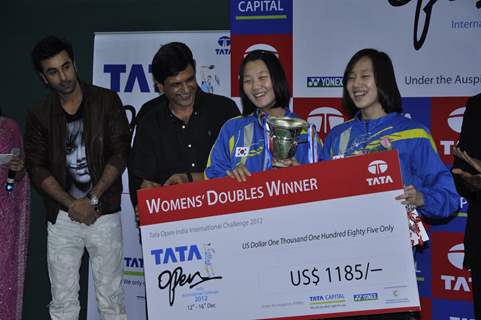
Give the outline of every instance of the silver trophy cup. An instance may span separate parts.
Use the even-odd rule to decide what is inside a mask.
[[[297,144],[297,137],[301,134],[302,130],[307,130],[308,126],[308,122],[300,118],[278,117],[268,117],[267,122],[269,133],[269,137],[270,141],[269,146],[272,157],[272,163],[273,167],[285,167],[285,164],[281,161],[284,160],[293,158],[296,152]]]

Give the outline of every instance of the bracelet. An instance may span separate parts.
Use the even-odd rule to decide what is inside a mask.
[[[89,201],[90,205],[92,205],[97,213],[99,213],[101,209],[101,204],[98,198],[94,195],[93,195],[89,192],[86,196],[86,197]]]
[[[189,182],[193,182],[193,178],[191,173],[190,172],[186,172],[187,177],[188,181]]]

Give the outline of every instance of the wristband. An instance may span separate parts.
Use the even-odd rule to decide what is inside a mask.
[[[193,178],[191,173],[190,172],[186,172],[187,177],[188,181],[189,182],[193,182]]]

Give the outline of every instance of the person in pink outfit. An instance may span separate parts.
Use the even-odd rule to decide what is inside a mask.
[[[23,162],[22,134],[17,124],[13,120],[3,117],[0,109],[0,154],[5,155],[13,153],[18,154],[5,163],[0,162],[0,221],[2,221],[2,228],[0,228],[0,242],[1,246],[0,255],[0,319],[5,320],[20,320],[22,316],[23,287],[26,264],[30,201],[30,186],[28,177],[25,173]],[[14,174],[13,188],[6,189],[7,176],[10,169]]]

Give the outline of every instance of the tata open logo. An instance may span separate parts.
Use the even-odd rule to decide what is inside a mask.
[[[307,121],[315,125],[322,134],[326,134],[334,127],[344,122],[344,118],[342,113],[338,109],[331,107],[320,107],[311,111],[308,116]]]
[[[456,109],[450,113],[447,120],[448,122],[449,127],[454,131],[459,134],[461,132],[461,128],[462,126],[464,113],[466,108],[465,107],[461,107]]]
[[[378,185],[393,183],[393,178],[389,175],[383,175],[388,169],[388,165],[385,161],[381,160],[376,160],[369,163],[368,168],[367,168],[370,173],[376,177],[367,178],[366,180],[369,186],[373,186]]]
[[[461,243],[454,246],[449,249],[447,256],[450,263],[455,267],[460,270],[463,270],[464,250],[464,244]]]
[[[276,48],[268,44],[264,44],[262,43],[260,44],[255,44],[249,47],[245,50],[244,57],[249,53],[255,50],[262,50],[272,52],[278,58],[279,58],[279,54]]]
[[[375,175],[379,175],[384,173],[386,172],[388,168],[388,164],[385,161],[381,160],[375,160],[368,165],[368,170],[371,174]]]

